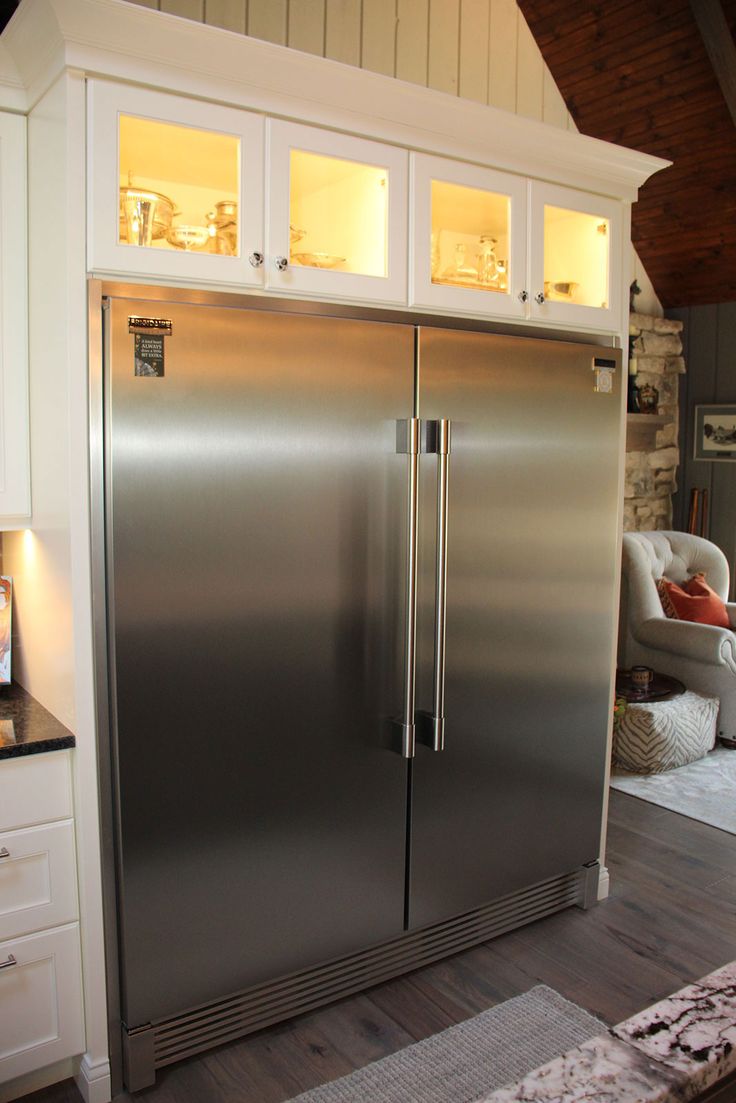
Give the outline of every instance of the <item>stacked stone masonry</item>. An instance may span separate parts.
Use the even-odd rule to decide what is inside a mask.
[[[658,413],[667,418],[666,422],[649,435],[652,447],[642,451],[640,442],[632,451],[627,444],[624,498],[624,531],[666,530],[672,528],[672,496],[677,488],[676,479],[679,460],[678,435],[678,407],[679,375],[685,372],[680,335],[683,322],[654,316],[632,313],[630,317],[630,334],[634,339],[632,356],[635,362],[637,386],[653,385],[659,393]]]

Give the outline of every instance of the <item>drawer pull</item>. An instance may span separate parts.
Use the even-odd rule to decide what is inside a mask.
[[[10,852],[5,846],[0,849],[0,859],[10,858]]]
[[[17,960],[11,953],[5,962],[0,962],[0,970],[10,968],[17,965]]]

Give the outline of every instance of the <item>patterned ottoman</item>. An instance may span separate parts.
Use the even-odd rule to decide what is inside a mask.
[[[613,742],[613,763],[631,772],[648,774],[661,772],[690,763],[704,756],[715,744],[719,700],[690,691],[668,700],[643,703],[629,703],[614,733]]]

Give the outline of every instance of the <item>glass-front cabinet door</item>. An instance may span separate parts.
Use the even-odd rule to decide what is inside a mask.
[[[93,80],[90,89],[90,267],[96,270],[263,286],[263,119],[257,115],[145,90]]]
[[[269,121],[268,170],[268,238],[265,284],[269,288],[312,295],[402,304],[406,302],[407,151],[366,140],[273,119]]]
[[[621,254],[621,205],[609,198],[533,181],[530,193],[530,307],[533,318],[618,330],[620,324],[622,263]]]
[[[412,157],[413,253],[411,304],[479,315],[524,317],[526,310],[524,296],[526,263],[525,248],[526,179],[476,166],[415,153]]]

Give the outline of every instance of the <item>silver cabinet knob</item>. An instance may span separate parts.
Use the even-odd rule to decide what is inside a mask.
[[[540,305],[543,305],[545,301],[545,297],[543,293],[539,292],[535,297],[535,302]]]
[[[523,290],[518,293],[518,298],[521,303],[527,303],[529,296],[527,290]]]
[[[288,267],[288,259],[284,256],[277,256],[274,261],[276,269],[281,272],[285,271]]]
[[[10,852],[7,848],[3,846],[0,850],[0,859],[10,858]]]
[[[264,259],[264,255],[259,252],[252,252],[249,256],[249,261],[251,265],[255,268],[260,267],[263,263]]]

